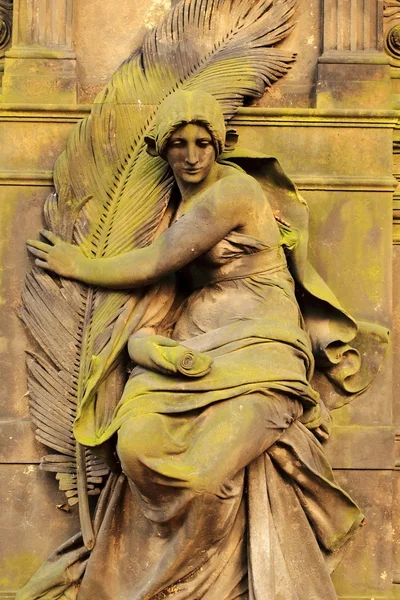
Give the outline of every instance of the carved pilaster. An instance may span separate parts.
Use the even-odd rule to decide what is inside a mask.
[[[324,3],[323,56],[339,54],[350,52],[374,53],[382,50],[382,5],[381,0],[325,0]]]
[[[6,63],[3,90],[3,97],[6,102],[27,102],[68,103],[76,101],[76,58],[72,48],[72,14],[73,0],[15,0],[14,11],[14,22],[12,46],[6,53]]]
[[[391,100],[391,92],[390,71],[387,57],[383,50],[383,0],[324,0],[323,17],[323,52],[319,59],[317,97],[317,106],[323,108],[349,107],[372,108],[389,108]]]
[[[14,57],[24,57],[28,54],[52,58],[56,56],[62,58],[75,57],[72,48],[72,0],[16,0],[15,10],[13,40],[12,48],[8,55]]]

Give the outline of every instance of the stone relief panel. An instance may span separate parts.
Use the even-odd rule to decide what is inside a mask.
[[[21,316],[44,353],[28,358],[30,403],[39,441],[60,453],[44,457],[42,468],[55,472],[72,505],[78,503],[82,533],[65,544],[16,597],[20,600],[31,600],[62,586],[64,593],[79,587],[79,598],[128,597],[158,597],[187,591],[188,597],[208,594],[272,597],[337,598],[330,576],[341,557],[343,544],[365,521],[359,507],[338,485],[317,439],[328,439],[332,424],[330,410],[341,408],[368,388],[379,367],[387,341],[387,329],[374,324],[355,323],[307,260],[308,208],[275,159],[248,149],[235,152],[236,131],[228,123],[243,102],[263,97],[264,89],[286,74],[295,56],[280,44],[293,29],[292,1],[211,3],[191,1],[180,3],[115,73],[93,108],[91,116],[77,127],[55,168],[55,191],[45,203],[46,228],[41,239],[28,241],[36,264],[26,281]],[[287,425],[278,425],[279,433],[253,445],[253,395],[260,386],[265,394],[278,389],[279,416],[291,412]],[[351,231],[342,221],[359,209],[342,201],[327,227],[327,237],[343,229],[342,243],[347,245]],[[254,251],[236,254],[220,264],[211,255],[204,269],[194,261],[227,244],[242,248],[243,234]],[[97,449],[112,471],[92,521],[88,496],[95,494],[107,469],[84,448]],[[186,267],[195,269],[178,287],[188,301],[176,314],[176,292],[162,276]],[[318,257],[329,276],[341,277],[327,249],[321,249]],[[126,343],[133,366],[126,382],[120,368]],[[245,181],[253,187],[248,215],[239,186]],[[233,435],[231,408],[239,401],[240,435]],[[243,312],[255,296],[262,299],[259,316]],[[180,416],[177,447],[164,445],[175,436],[172,413]],[[240,280],[259,275],[261,289],[242,287]],[[67,582],[64,575],[65,554],[74,565]],[[385,285],[384,276],[371,274],[372,284]],[[213,312],[215,282],[222,293]],[[374,227],[370,219],[363,223],[365,236]],[[211,210],[199,213],[211,193]],[[193,527],[203,533],[191,539],[187,531]],[[232,225],[222,232],[221,224],[232,217]],[[256,355],[251,349],[254,336],[259,340]],[[156,548],[163,538],[162,561]],[[316,565],[313,574],[307,574],[307,564]],[[297,301],[290,272],[297,282]],[[226,434],[218,439],[221,423]],[[217,450],[214,463],[209,449]],[[269,401],[260,404],[268,412]]]
[[[233,125],[238,128],[245,145],[264,153],[278,155],[307,198],[311,209],[311,229],[313,237],[323,243],[312,247],[310,256],[348,310],[364,318],[388,323],[387,270],[375,270],[383,252],[388,259],[389,246],[385,242],[391,232],[387,217],[391,182],[385,180],[388,160],[385,144],[392,126],[383,114],[361,117],[356,113],[290,112],[286,108],[314,106],[317,58],[321,50],[321,19],[332,5],[336,13],[335,24],[340,48],[327,44],[337,55],[379,53],[379,6],[369,2],[304,2],[300,0],[295,29],[283,43],[283,50],[299,53],[291,70],[257,101],[261,112],[240,111]],[[78,55],[78,96],[70,95],[71,110],[62,109],[54,114],[43,108],[51,96],[45,92],[41,97],[42,105],[34,115],[21,113],[28,123],[12,123],[9,147],[4,150],[11,167],[36,168],[45,163],[46,186],[50,186],[52,162],[64,144],[69,124],[88,108],[74,106],[75,101],[91,102],[108,77],[136,44],[129,28],[121,26],[129,19],[139,38],[170,9],[169,2],[139,3],[133,7],[121,1],[117,17],[110,13],[116,9],[110,4],[100,2],[94,12],[94,3],[84,0],[74,3],[75,14],[57,8],[72,7],[72,3],[20,1],[28,7],[34,36],[20,40],[14,50],[15,58],[33,56],[39,37],[48,56],[57,54],[60,66],[53,79],[59,83],[63,57],[72,65],[73,45]],[[378,385],[382,398],[377,398],[376,387],[370,388],[357,402],[336,411],[333,439],[327,450],[329,456],[342,471],[336,472],[339,482],[367,513],[368,527],[364,527],[348,559],[337,572],[335,584],[341,596],[348,599],[359,595],[352,587],[386,599],[390,583],[390,545],[382,546],[391,529],[389,502],[391,486],[390,377],[380,374]],[[78,484],[76,467],[67,455],[62,460],[29,438],[29,444],[18,445],[32,427],[26,418],[24,436],[16,424],[15,433],[9,428],[4,451],[10,464],[4,479],[12,496],[19,499],[27,526],[23,541],[14,536],[9,551],[18,557],[0,568],[1,588],[15,589],[14,582],[22,585],[50,551],[79,528],[76,518],[79,511],[78,490],[83,491],[82,481]],[[34,236],[39,226],[40,210],[46,191],[26,187],[5,192],[6,205],[18,204],[15,220],[23,226],[12,234],[7,222],[2,225],[9,239],[30,237]],[[58,441],[47,427],[60,427],[59,414],[43,424],[43,405],[37,400],[37,380],[43,378],[43,372],[31,356],[29,365],[36,382],[30,389],[37,405],[32,407],[33,418],[39,426],[38,439],[53,443],[52,451],[71,450],[75,460],[76,446],[69,439],[54,448]],[[80,456],[87,465],[86,486],[91,501],[96,499],[104,472],[103,464],[86,451]],[[27,402],[16,373],[11,373],[9,386],[17,397],[14,405],[4,388],[5,403],[25,415]],[[41,5],[63,22],[67,38],[48,26],[51,21],[35,20],[32,10]],[[54,511],[49,531],[39,531],[35,540],[35,523],[46,523],[48,515],[42,507],[57,504],[60,511]],[[370,488],[384,490],[384,497],[376,497],[366,488],[363,467],[375,469]],[[44,455],[41,468],[58,473],[57,483],[46,472],[28,464],[40,454]],[[357,288],[342,283],[358,276],[362,269],[370,271],[371,278],[361,278]],[[9,504],[4,519],[18,529],[15,512]],[[337,257],[348,255],[339,272],[336,261],[330,261],[332,247]],[[371,563],[367,560],[371,547],[382,548]],[[341,38],[338,28],[343,19],[351,19]],[[355,223],[360,236],[354,244],[352,228],[345,223]],[[8,282],[13,281],[14,296],[17,282],[15,273],[8,269]],[[282,112],[270,113],[262,107],[283,106]],[[19,274],[27,260],[20,248]],[[19,329],[18,346],[22,364],[23,344]],[[14,95],[14,100],[23,98],[28,87]],[[57,89],[51,100],[63,102]],[[36,180],[28,173],[25,178],[33,187]],[[24,545],[35,552],[18,554]],[[95,36],[100,41],[95,48],[89,41]],[[351,90],[346,88],[346,97],[353,101]],[[25,499],[32,496],[33,505],[27,506]],[[371,426],[372,422],[383,426],[379,431]],[[12,466],[25,459],[27,466]],[[351,147],[357,147],[356,162]],[[371,43],[364,41],[369,30]],[[43,76],[53,67],[49,63]],[[8,315],[15,309],[7,306]]]

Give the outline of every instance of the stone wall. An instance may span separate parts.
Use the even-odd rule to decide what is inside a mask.
[[[46,450],[35,441],[26,398],[25,351],[36,349],[17,316],[24,275],[31,263],[25,248],[25,239],[37,236],[44,198],[52,189],[52,168],[74,124],[89,113],[91,103],[115,69],[129,54],[146,29],[152,26],[169,6],[169,0],[131,2],[120,0],[118,4],[87,0],[14,0],[13,39],[6,53],[0,109],[1,150],[0,175],[1,284],[0,351],[2,384],[0,390],[0,535],[0,598],[10,598],[51,551],[79,529],[76,507],[66,512],[55,507],[65,505],[65,498],[51,474],[38,470],[39,459]],[[372,0],[299,0],[295,29],[283,45],[299,54],[290,73],[271,88],[257,106],[242,109],[234,120],[244,145],[278,157],[309,203],[311,213],[313,262],[345,306],[357,319],[370,320],[391,327],[392,303],[392,231],[393,197],[398,169],[397,90],[399,76],[395,28],[400,19],[400,2]],[[392,372],[390,355],[373,386],[353,403],[335,412],[334,434],[326,448],[339,480],[365,511],[367,523],[334,576],[339,596],[346,600],[400,597],[400,536],[398,440],[400,436],[399,373],[394,369],[394,402],[392,398]],[[400,289],[394,277],[393,331],[400,330]],[[399,264],[398,198],[395,193],[394,275]],[[393,357],[400,352],[394,335]]]

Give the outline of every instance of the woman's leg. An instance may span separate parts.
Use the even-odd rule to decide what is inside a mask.
[[[185,466],[190,474],[188,485],[195,490],[212,492],[223,497],[230,494],[232,480],[248,465],[274,443],[293,421],[302,415],[302,406],[297,400],[293,400],[284,395],[255,393],[249,395],[232,399],[211,406],[197,418],[197,433],[184,457]]]
[[[246,396],[231,399],[208,406],[198,414],[177,415],[147,414],[127,421],[121,426],[118,436],[118,451],[124,471],[133,482],[147,494],[159,496],[160,488],[177,488],[189,489],[196,493],[209,492],[223,497],[232,493],[232,480],[252,461],[276,441],[287,427],[302,414],[301,403],[282,394],[271,394],[254,393]]]
[[[282,433],[302,412],[301,404],[282,395],[259,393],[220,402],[200,410],[178,415],[152,413],[127,420],[119,430],[118,451],[123,468],[131,483],[132,495],[129,501],[137,504],[141,514],[136,519],[134,539],[140,541],[140,550],[129,547],[128,556],[141,556],[141,570],[146,565],[145,575],[135,572],[139,581],[147,581],[146,594],[157,583],[163,582],[163,589],[172,584],[193,592],[182,597],[208,597],[212,600],[245,600],[247,565],[246,514],[243,496],[245,467],[279,438]],[[135,559],[133,566],[129,563],[129,573],[137,569]],[[140,536],[139,525],[145,532]],[[130,520],[128,512],[125,519]]]

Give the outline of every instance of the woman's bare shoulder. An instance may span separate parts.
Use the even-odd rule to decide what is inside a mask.
[[[216,185],[221,189],[229,190],[236,198],[243,197],[251,199],[259,199],[265,201],[263,190],[255,178],[241,170],[238,169],[232,166],[221,165],[220,176]]]
[[[258,185],[258,183],[255,178],[245,172],[243,169],[230,165],[221,164],[219,170],[219,180],[226,179],[234,179],[239,182],[247,182],[251,181]]]
[[[240,223],[239,227],[241,232],[258,238],[270,245],[277,245],[279,242],[279,232],[272,209],[259,182],[253,177],[242,171],[228,166],[227,169],[217,183],[221,193],[215,196],[222,196],[222,202],[225,202],[232,211],[236,211],[240,217]]]

